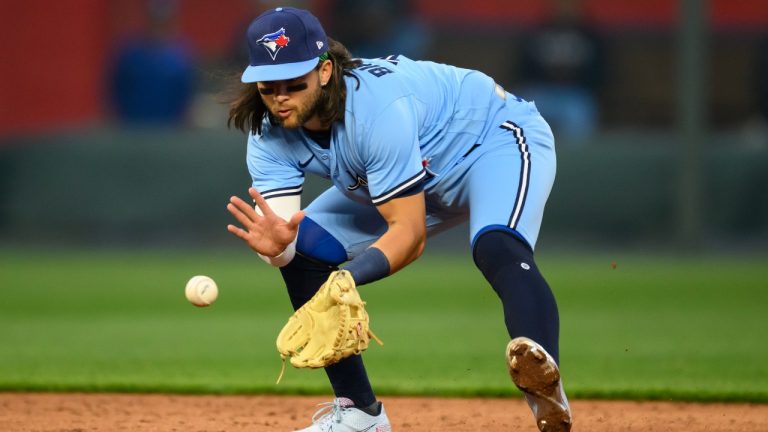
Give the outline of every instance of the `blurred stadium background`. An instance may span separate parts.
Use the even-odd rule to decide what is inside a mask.
[[[535,99],[556,128],[560,171],[545,215],[541,247],[682,247],[694,250],[726,248],[765,249],[768,239],[768,7],[763,0],[586,0],[580,1],[478,0],[474,1],[402,0],[394,1],[310,0],[282,2],[312,9],[327,25],[328,31],[362,57],[395,53],[483,70],[512,92]],[[231,194],[244,194],[249,181],[244,162],[245,137],[226,128],[226,92],[247,61],[241,36],[250,19],[278,2],[249,0],[73,0],[61,2],[9,0],[0,5],[1,64],[0,69],[0,242],[5,245],[240,247],[222,229],[229,219],[223,205]],[[461,228],[434,240],[442,248],[466,249],[466,234]],[[310,195],[326,186],[310,181]],[[535,59],[536,51],[547,53],[545,59]]]
[[[747,336],[766,328],[768,217],[768,6],[764,0],[473,0],[287,0],[281,4],[308,7],[358,56],[400,54],[484,70],[511,92],[535,100],[556,131],[559,170],[538,243],[540,262],[561,303],[564,368],[574,395],[767,401],[766,348]],[[226,128],[226,95],[247,61],[241,36],[249,20],[278,2],[262,0],[3,0],[0,5],[0,290],[0,389],[207,391],[326,391],[321,374],[293,380],[280,389],[272,385],[278,363],[270,347],[288,311],[280,289],[253,289],[280,286],[279,278],[225,231],[231,218],[224,208],[229,196],[246,194],[245,136]],[[367,293],[379,334],[388,344],[369,360],[386,393],[508,394],[512,391],[496,356],[505,339],[491,290],[475,290],[483,281],[470,262],[466,229],[457,228],[430,241],[424,261]],[[197,272],[211,274],[222,286],[222,299],[203,313],[183,302],[182,283]],[[328,185],[309,179],[306,201]],[[452,365],[432,377],[436,357]],[[462,346],[442,343],[449,332]]]

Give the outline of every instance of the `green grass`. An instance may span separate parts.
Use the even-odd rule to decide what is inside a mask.
[[[281,365],[273,341],[291,311],[278,273],[247,252],[149,252],[19,251],[3,250],[0,259],[0,390],[52,390],[236,393],[330,393],[323,371],[288,369],[281,385],[274,384]],[[571,397],[749,401],[768,402],[768,344],[764,343],[768,326],[768,267],[766,257],[680,257],[621,254],[597,256],[586,254],[540,255],[538,262],[557,295],[561,316],[561,358],[566,387]],[[507,340],[498,299],[475,269],[469,256],[443,257],[429,255],[395,277],[361,288],[371,315],[373,329],[386,346],[370,345],[365,362],[379,394],[517,396],[506,374],[502,353]],[[208,274],[218,282],[221,293],[216,305],[198,309],[185,302],[183,288],[187,279],[196,274]]]

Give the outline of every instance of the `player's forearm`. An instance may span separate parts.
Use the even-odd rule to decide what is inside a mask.
[[[382,251],[389,261],[390,267],[390,274],[395,273],[417,259],[423,252],[425,245],[425,230],[419,227],[407,226],[404,224],[394,224],[389,227],[388,231],[371,246],[376,247]]]
[[[395,273],[419,257],[423,251],[426,237],[425,214],[425,205],[423,191],[417,194],[391,200],[377,207],[379,211],[388,224],[388,230],[374,244],[361,254],[355,257],[345,268],[349,270],[357,284],[369,283]]]
[[[412,235],[414,231],[398,227],[390,230],[375,243],[361,254],[357,256],[349,263],[345,267],[351,274],[357,285],[363,285],[383,278],[399,270],[417,258],[423,250],[424,246],[423,235]],[[414,240],[412,241],[404,241],[405,238]],[[418,241],[419,237],[423,240]],[[400,236],[404,236],[399,240]]]
[[[426,237],[426,222],[424,192],[395,199],[378,206],[378,210],[388,223],[388,231],[376,241],[373,246],[379,248],[389,260],[390,266],[390,274],[395,273],[418,258],[423,251]]]

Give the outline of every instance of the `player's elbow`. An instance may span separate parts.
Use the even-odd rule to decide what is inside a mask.
[[[424,239],[423,241],[419,242],[415,250],[415,252],[413,260],[417,259],[421,256],[425,249],[426,245],[426,240]]]
[[[411,261],[418,259],[424,251],[426,246],[426,227],[422,225],[414,234],[414,243],[412,249],[412,257]]]

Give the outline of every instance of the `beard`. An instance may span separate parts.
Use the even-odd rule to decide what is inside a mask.
[[[292,115],[285,119],[281,118],[274,113],[273,116],[279,125],[285,128],[291,129],[301,127],[316,115],[318,115],[327,104],[329,97],[327,93],[322,87],[318,85],[315,90],[304,103],[295,107]]]

